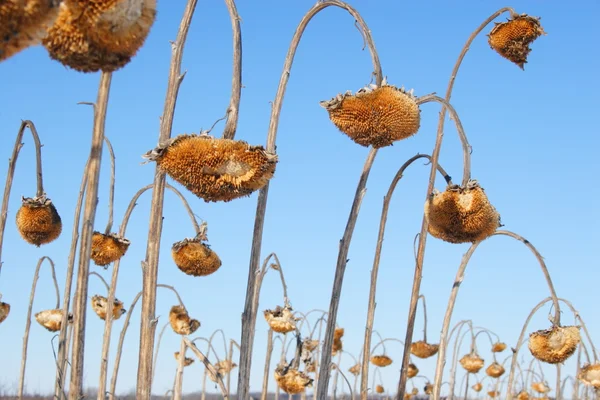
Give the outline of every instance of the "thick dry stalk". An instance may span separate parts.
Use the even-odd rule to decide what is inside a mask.
[[[157,321],[155,315],[159,255],[162,231],[165,179],[165,174],[156,165],[152,198],[145,263],[143,267],[143,289],[138,369],[136,397],[141,400],[150,400],[152,383],[152,361],[156,325]],[[179,89],[185,74],[180,73],[184,46],[195,9],[198,0],[188,0],[179,28],[176,41],[171,43],[172,55],[165,103],[161,121],[158,142],[163,143],[171,137],[175,108]]]
[[[9,164],[0,214],[0,274],[2,267],[2,250],[10,197],[16,164],[20,150],[23,146],[22,139],[24,134],[25,128],[29,127],[34,141],[36,156],[36,178],[37,184],[36,197],[40,197],[44,194],[42,173],[41,144],[37,131],[33,122],[29,120],[24,120],[20,125],[11,157],[9,160]]]
[[[78,400],[83,394],[85,330],[90,259],[93,231],[98,199],[98,189],[106,116],[112,73],[101,72],[97,101],[94,110],[94,123],[89,163],[86,172],[88,176],[87,191],[84,204],[83,221],[79,254],[79,263],[73,310],[73,332],[70,387],[69,392],[69,399]]]
[[[257,272],[260,260],[264,224],[268,195],[269,183],[259,191],[249,266],[247,290],[242,318],[241,345],[238,380],[238,398],[247,400],[249,393],[249,386],[253,345],[255,333],[257,310],[253,305],[257,282]],[[282,105],[295,54],[303,33],[311,19],[320,11],[330,6],[336,6],[346,10],[353,16],[360,26],[370,52],[373,63],[376,82],[379,86],[383,79],[381,67],[371,34],[370,30],[358,12],[344,2],[337,0],[318,1],[303,18],[296,29],[286,56],[276,96],[273,103],[266,146],[268,152],[275,152],[277,132]],[[371,151],[366,164],[371,164],[377,151]],[[332,340],[326,341],[329,348],[322,354],[330,353]],[[328,379],[325,378],[325,391],[321,390],[322,396],[326,396]],[[358,192],[361,200],[364,193],[361,188]],[[337,311],[337,299],[333,308]],[[333,332],[329,332],[327,336],[332,338]],[[332,319],[335,327],[335,313]],[[360,206],[360,200],[354,203]],[[353,223],[348,225],[353,229]],[[362,183],[366,185],[366,178]],[[342,270],[340,278],[344,275]],[[343,262],[345,268],[345,256]],[[330,359],[327,363],[328,369]],[[347,235],[349,240],[351,235]]]
[[[402,400],[405,393],[410,352],[410,348],[412,341],[417,305],[417,300],[420,293],[420,289],[428,229],[428,223],[424,214],[419,237],[411,297],[409,306],[408,317],[405,340],[405,347],[403,356],[401,373],[396,396],[396,400]],[[502,8],[493,14],[480,25],[470,36],[467,40],[460,53],[451,73],[445,96],[445,101],[449,103],[450,101],[455,80],[463,60],[467,53],[473,41],[486,26],[505,11],[510,11],[511,15],[515,12],[510,8]],[[439,116],[436,137],[436,141],[432,155],[431,167],[429,180],[425,198],[427,201],[435,186],[436,170],[443,140],[444,128],[444,124],[446,113],[446,108],[442,108]]]
[[[367,320],[363,345],[363,357],[361,367],[361,399],[366,400],[368,395],[368,373],[371,342],[371,337],[374,321],[376,304],[375,300],[379,267],[389,208],[392,196],[398,183],[401,179],[406,169],[415,161],[421,158],[425,158],[431,161],[430,155],[417,154],[405,162],[400,168],[394,177],[384,198],[376,247],[373,265],[371,272],[371,279],[368,306]],[[437,168],[449,184],[451,182],[451,178],[441,166]]]
[[[205,366],[216,379],[218,385],[221,391],[224,400],[227,400],[229,397],[228,393],[221,377],[217,372],[213,365],[209,361],[205,355],[197,348],[195,344],[190,341],[187,337],[183,336],[182,338],[186,345],[188,347],[194,352],[197,357]]]
[[[439,346],[439,351],[436,366],[436,371],[433,390],[433,400],[439,400],[439,392],[443,375],[443,367],[444,369],[448,329],[459,288],[464,278],[464,274],[469,261],[473,253],[481,242],[474,242],[463,257],[457,272],[448,303],[446,313],[443,322]],[[548,271],[543,258],[532,244],[521,236],[509,231],[500,230],[495,232],[492,236],[502,235],[510,237],[522,242],[525,246],[529,248],[536,258],[542,270],[554,303],[555,311],[553,325],[560,326],[560,308],[558,299]],[[516,352],[514,358],[516,361]]]
[[[111,143],[105,135],[104,140],[109,151],[110,161],[111,166],[108,205],[109,210],[108,215],[108,221],[105,230],[106,235],[110,234],[111,228],[112,230],[114,211],[114,203],[115,181],[115,173],[116,169],[115,162],[115,156],[113,148]]]
[[[242,80],[242,42],[240,22],[241,18],[238,14],[234,0],[225,0],[231,20],[233,41],[233,66],[232,87],[230,103],[227,112],[227,119],[223,134],[223,138],[228,139],[234,139],[237,127],[241,96]]]
[[[182,337],[179,353],[178,362],[173,393],[173,400],[181,400],[182,398],[183,379],[183,375],[185,359],[185,354],[187,347]]]
[[[35,293],[39,276],[39,272],[44,260],[47,260],[50,266],[53,281],[56,293],[56,305],[55,309],[60,309],[60,296],[55,270],[55,265],[51,258],[45,256],[40,258],[35,269],[30,297],[26,322],[23,340],[22,356],[21,361],[19,383],[17,396],[19,400],[23,397],[27,356],[28,344],[31,322],[33,304],[35,296]]]

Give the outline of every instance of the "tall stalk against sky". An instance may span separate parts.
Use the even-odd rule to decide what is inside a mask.
[[[259,192],[254,227],[244,310],[242,316],[242,325],[238,382],[238,398],[244,399],[248,398],[257,309],[253,303],[257,280],[257,272],[260,262],[263,231],[268,195],[268,183]],[[267,139],[266,152],[275,152],[277,132],[282,105],[294,58],[303,33],[311,19],[320,11],[330,6],[335,6],[346,10],[353,16],[360,26],[371,54],[377,86],[381,84],[383,76],[378,56],[368,27],[358,12],[344,2],[337,0],[320,1],[312,7],[302,19],[295,32],[286,57],[276,96],[273,103]],[[364,169],[359,182],[348,222],[340,248],[336,270],[336,276],[333,293],[340,290],[350,241],[360,206],[370,169],[376,154],[376,150],[371,150],[366,160]],[[330,307],[322,362],[319,373],[318,395],[325,397],[327,393],[333,336],[339,298],[334,295]]]

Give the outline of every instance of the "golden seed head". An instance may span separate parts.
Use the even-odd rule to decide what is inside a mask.
[[[63,310],[59,309],[49,309],[51,310],[46,310],[36,313],[35,316],[36,321],[50,332],[55,332],[60,330],[61,328],[63,316]],[[72,315],[69,315],[67,321],[72,323]]]
[[[505,373],[505,368],[500,364],[496,362],[491,363],[486,369],[486,374],[491,377],[495,378],[499,378],[501,376]]]
[[[372,364],[378,367],[385,367],[391,365],[393,361],[391,358],[384,354],[380,354],[382,355],[375,355],[371,356],[370,360]]]
[[[531,384],[531,388],[538,393],[539,393],[543,394],[548,392],[551,390],[549,386],[544,382],[534,382]]]
[[[533,356],[537,359],[541,361],[553,364],[562,363],[574,353],[581,340],[580,333],[580,327],[576,326],[568,326],[564,327],[554,326],[550,329],[537,331],[530,334],[529,339],[529,348]]]
[[[287,305],[283,307],[278,306],[273,310],[265,310],[264,315],[265,319],[273,331],[284,334],[296,330],[296,322],[300,319],[293,316],[293,310],[291,306]]]
[[[477,373],[484,365],[484,360],[475,353],[470,353],[460,358],[460,363],[464,369],[471,373]]]
[[[195,360],[192,358],[188,357],[184,357],[184,359],[183,366],[186,367],[192,364]],[[178,351],[174,353],[174,356],[177,361],[179,361],[179,356],[180,352]]]
[[[524,390],[522,390],[522,391],[518,393],[517,398],[519,400],[529,400],[530,398],[529,394]]]
[[[411,354],[412,354],[420,358],[428,358],[434,355],[438,352],[439,348],[439,344],[430,344],[423,341],[418,341],[411,344]]]
[[[375,393],[381,394],[385,392],[385,390],[383,386],[381,385],[376,385],[375,391],[377,392]]]
[[[487,392],[489,397],[493,398],[498,397],[500,393],[498,392],[500,391],[489,391]]]
[[[171,254],[174,261],[179,269],[188,275],[195,276],[207,276],[217,271],[220,267],[222,263],[218,255],[210,248],[208,244],[202,243],[201,238],[192,238],[177,242],[173,244]]]
[[[3,302],[0,301],[0,323],[2,323],[8,316],[10,312],[10,304]]]
[[[97,315],[103,320],[105,320],[107,315],[108,309],[108,300],[106,297],[99,295],[93,295],[91,303],[92,308]],[[113,320],[119,319],[126,311],[123,307],[123,302],[122,302],[115,298],[113,304]]]
[[[538,18],[529,16],[525,14],[521,14],[513,19],[509,19],[505,22],[497,24],[492,30],[488,36],[488,42],[491,47],[503,57],[518,65],[522,69],[527,60],[527,56],[531,50],[529,46],[533,41],[543,34],[546,34],[541,25]]]
[[[356,376],[360,375],[361,369],[361,365],[359,362],[348,369],[348,372],[355,376]]]
[[[482,390],[483,386],[480,382],[478,382],[472,386],[472,389],[477,392],[480,392]]]
[[[415,364],[411,363],[408,366],[407,372],[407,376],[409,379],[414,377],[418,375],[419,371],[418,367]]]
[[[222,201],[227,202],[237,198],[247,196],[266,185],[273,176],[277,160],[277,156],[264,150],[263,146],[251,146],[243,141],[224,139],[215,139],[208,135],[183,134],[176,137],[148,152],[143,157],[152,161],[156,161],[159,167],[173,179],[184,186],[198,197],[208,202]]]
[[[289,394],[296,394],[303,393],[307,387],[311,387],[314,380],[304,373],[299,371],[296,369],[280,365],[275,370],[274,376],[277,384],[280,389]]]
[[[428,382],[425,386],[424,388],[424,392],[429,395],[431,395],[433,391],[433,386],[432,384]]]
[[[463,243],[480,241],[492,235],[500,225],[500,216],[496,210],[490,203],[484,191],[475,180],[471,180],[465,189],[457,185],[448,186],[444,192],[435,192],[425,203],[425,213],[428,223],[428,230],[431,235],[450,243]]]
[[[596,363],[594,364],[588,364],[583,366],[580,371],[576,378],[586,385],[594,387],[596,389],[600,389],[600,363]]]
[[[118,260],[125,255],[129,247],[130,241],[115,233],[108,234],[108,235],[95,231],[92,237],[92,243],[91,258],[97,266],[106,266]]]
[[[44,195],[39,197],[29,198],[23,197],[21,206],[16,215],[16,224],[19,232],[23,239],[29,243],[38,246],[52,242],[59,237],[62,230],[62,224],[61,219],[52,201]]]
[[[175,333],[182,335],[189,335],[193,333],[200,327],[200,323],[198,320],[190,318],[190,317],[187,311],[184,307],[180,305],[176,305],[171,308],[169,315],[169,321],[171,326]]]
[[[497,342],[493,344],[492,349],[491,351],[495,353],[501,352],[505,350],[507,347],[507,345],[505,343],[501,342]]]
[[[420,126],[420,110],[411,91],[407,92],[403,89],[388,85],[384,82],[382,86],[371,85],[361,89],[353,96],[349,91],[344,94],[340,94],[329,101],[320,101],[321,106],[327,109],[331,121],[344,133],[359,145],[379,148],[391,145],[395,141],[407,138],[417,133]]]

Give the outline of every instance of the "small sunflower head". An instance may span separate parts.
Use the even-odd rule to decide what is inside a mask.
[[[214,365],[216,371],[219,377],[221,377],[221,378],[233,370],[238,365],[228,360],[221,360]],[[213,382],[217,382],[217,377],[213,374],[209,372],[209,377]]]
[[[493,344],[492,347],[491,351],[495,353],[498,353],[504,351],[507,347],[507,345],[505,343],[501,342],[497,342]]]
[[[403,89],[388,85],[384,82],[381,86],[370,85],[361,89],[353,96],[349,91],[344,94],[339,94],[331,100],[319,102],[328,111],[330,119],[340,130],[351,138],[356,143],[363,146],[371,146],[379,148],[391,145],[395,141],[407,138],[417,133],[420,126],[420,111],[412,91],[408,92]]]
[[[549,386],[544,382],[534,382],[531,384],[531,388],[536,392],[542,394],[548,393],[551,390]]]
[[[428,395],[431,395],[433,391],[433,386],[432,384],[428,382],[428,384],[427,382],[424,388],[424,392]]]
[[[107,315],[108,309],[108,300],[106,297],[99,295],[95,295],[92,297],[91,304],[92,308],[97,315],[103,320],[105,320]],[[113,304],[113,320],[119,319],[126,311],[123,307],[123,302],[115,298]]]
[[[517,400],[528,400],[531,398],[526,390],[521,390],[517,395]]]
[[[180,270],[188,275],[195,276],[207,276],[217,271],[220,267],[222,263],[218,255],[211,249],[209,245],[205,243],[198,237],[191,239],[186,239],[173,244],[171,254],[175,263]]]
[[[505,368],[500,364],[496,362],[491,363],[486,369],[486,374],[491,377],[495,378],[499,378],[501,376],[505,373]]]
[[[476,373],[483,368],[484,364],[484,360],[475,353],[469,353],[461,358],[460,361],[461,364],[464,369],[471,373]]]
[[[344,328],[343,328],[337,327],[339,328],[335,328],[333,337],[332,352],[332,356],[336,356],[338,352],[343,350],[343,343],[341,339],[343,336],[345,332]]]
[[[600,389],[600,363],[593,364],[588,364],[583,366],[576,378],[586,385],[594,387],[596,389]]]
[[[195,360],[192,358],[188,357],[184,357],[184,359],[183,366],[186,367],[192,364]],[[180,352],[178,351],[174,353],[174,356],[177,361],[179,361],[179,356]]]
[[[130,241],[115,233],[105,234],[95,231],[92,237],[92,243],[91,258],[96,265],[105,267],[123,257],[127,251],[130,245]]]
[[[200,322],[197,320],[190,317],[186,309],[181,305],[176,305],[171,308],[169,315],[169,321],[172,328],[175,333],[182,335],[189,335],[195,332],[200,326]]]
[[[39,312],[35,314],[35,318],[38,323],[49,331],[54,332],[59,331],[61,328],[63,316],[63,310],[59,309],[51,309]],[[72,322],[72,315],[69,316],[67,320],[69,323]]]
[[[160,169],[200,198],[208,202],[222,201],[227,202],[240,197],[248,196],[253,192],[264,187],[273,176],[277,160],[277,155],[267,152],[262,146],[250,146],[247,142],[225,139],[216,139],[206,134],[196,135],[188,135],[184,134],[171,139],[153,150],[146,153],[143,157],[156,162]]]
[[[580,328],[577,326],[568,326],[564,327],[554,326],[550,329],[537,331],[530,334],[528,347],[535,358],[541,361],[553,364],[562,363],[574,353],[581,340],[580,333]]]
[[[540,36],[546,34],[541,25],[538,18],[529,16],[525,14],[521,14],[513,17],[506,22],[496,24],[488,36],[488,42],[491,47],[503,57],[518,65],[522,70],[527,60],[527,56],[531,50],[529,46],[532,42]]]
[[[418,375],[419,371],[418,367],[414,364],[413,363],[409,363],[407,370],[407,376],[409,379],[414,377]]]
[[[413,387],[412,392],[411,390],[411,394],[416,396],[419,392],[418,388],[417,387]]]
[[[44,195],[39,197],[29,198],[23,197],[21,206],[16,215],[16,224],[19,232],[23,239],[29,243],[38,246],[49,243],[58,238],[62,231],[62,221],[54,205],[50,199]]]
[[[348,369],[348,372],[355,376],[356,376],[360,375],[361,369],[361,365],[359,362]]]
[[[378,367],[385,367],[391,365],[393,361],[391,358],[384,354],[380,354],[382,355],[375,355],[371,356],[370,360],[372,364]]]
[[[10,312],[10,304],[0,301],[0,323],[2,323],[8,316]]]
[[[383,394],[385,392],[385,388],[381,385],[377,384],[375,389],[376,393],[381,394]]]
[[[487,393],[490,398],[494,398],[498,397],[500,393],[498,392],[500,391],[488,391]]]
[[[296,322],[300,319],[293,317],[293,310],[291,306],[287,305],[283,307],[278,306],[273,310],[264,310],[264,316],[271,329],[276,332],[284,334],[296,330]]]
[[[420,358],[428,358],[434,355],[438,352],[439,348],[439,344],[430,344],[424,341],[418,341],[411,344],[411,354],[412,354]]]
[[[481,391],[483,387],[482,383],[478,382],[471,387],[475,392],[479,392]]]
[[[274,377],[279,388],[290,395],[297,394],[305,392],[306,388],[312,386],[313,381],[314,380],[304,373],[294,368],[280,365],[275,370]]]

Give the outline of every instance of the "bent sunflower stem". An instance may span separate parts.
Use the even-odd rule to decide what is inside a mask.
[[[197,357],[205,366],[216,379],[218,385],[221,391],[224,400],[228,400],[229,396],[226,388],[220,375],[215,368],[210,362],[206,356],[197,348],[195,344],[190,341],[187,337],[183,336],[182,339],[187,347],[191,349]]]
[[[115,156],[113,147],[109,139],[105,135],[104,140],[106,145],[109,152],[111,169],[110,170],[110,182],[109,191],[108,208],[109,208],[107,225],[105,229],[105,235],[109,235],[112,228],[114,212],[114,203],[115,181],[115,173],[116,169],[115,162]]]
[[[453,358],[450,373],[449,390],[449,394],[448,396],[449,400],[453,400],[454,396],[454,391],[456,383],[456,372],[458,361],[458,357],[459,345],[462,341],[464,334],[461,336],[462,329],[465,324],[472,325],[472,320],[461,320],[455,325],[451,331],[448,340],[448,344],[456,331],[456,338],[454,343]]]
[[[237,127],[241,96],[242,82],[242,40],[240,22],[241,19],[238,13],[234,0],[225,0],[232,26],[233,52],[232,82],[231,97],[227,112],[227,119],[223,134],[223,139],[234,139]]]

